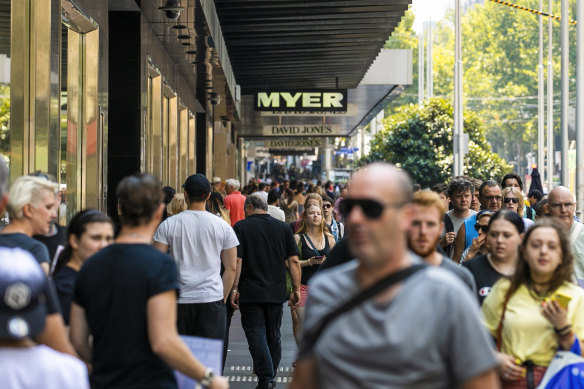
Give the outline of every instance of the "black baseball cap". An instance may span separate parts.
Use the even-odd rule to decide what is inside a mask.
[[[205,200],[211,191],[211,186],[208,180],[204,175],[200,174],[195,174],[188,177],[185,182],[182,186],[187,193],[190,201],[201,201]]]
[[[48,280],[40,266],[29,252],[16,248],[0,247],[0,339],[22,339],[37,335],[44,329],[47,312],[45,294],[48,287]]]

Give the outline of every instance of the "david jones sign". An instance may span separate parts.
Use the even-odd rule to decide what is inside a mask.
[[[342,90],[313,90],[263,91],[255,93],[255,111],[261,111],[299,112],[297,111],[343,112],[347,111],[347,89]]]

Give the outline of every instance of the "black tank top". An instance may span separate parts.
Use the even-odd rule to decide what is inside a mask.
[[[306,240],[303,233],[300,237],[301,241],[301,260],[307,260],[317,255],[315,252]],[[301,284],[307,285],[309,280],[316,272],[321,265],[313,265],[309,266],[306,266],[302,268]],[[325,246],[322,250],[318,250],[319,256],[328,256],[330,250],[328,238],[325,234]]]

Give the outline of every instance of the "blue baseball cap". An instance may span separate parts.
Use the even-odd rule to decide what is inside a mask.
[[[37,335],[44,329],[47,312],[45,301],[48,280],[40,266],[29,252],[16,248],[0,247],[0,339],[22,339]]]

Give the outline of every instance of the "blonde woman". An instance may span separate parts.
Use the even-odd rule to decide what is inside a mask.
[[[507,209],[516,213],[523,218],[524,225],[525,227],[525,231],[535,223],[532,220],[524,217],[524,198],[522,192],[518,189],[514,187],[505,187],[502,192],[502,209]]]
[[[300,264],[302,269],[301,284],[300,288],[301,298],[300,304],[296,307],[292,308],[293,330],[297,345],[300,340],[301,329],[300,325],[303,319],[304,305],[309,292],[308,283],[309,279],[314,275],[320,266],[326,259],[326,257],[335,244],[335,240],[332,234],[329,233],[323,216],[321,207],[313,204],[307,204],[298,232],[294,236],[300,252]]]
[[[167,204],[166,210],[169,217],[177,214],[186,210],[187,209],[187,205],[183,193],[176,193],[168,205]]]

